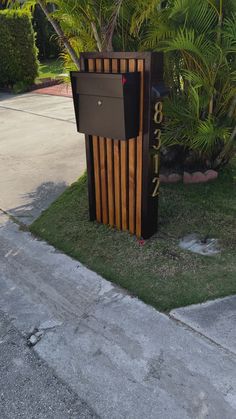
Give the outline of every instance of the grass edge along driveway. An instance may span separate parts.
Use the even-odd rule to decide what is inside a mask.
[[[179,184],[162,186],[160,197],[160,220],[158,233],[141,245],[137,239],[125,232],[120,232],[108,227],[88,220],[87,180],[85,175],[72,185],[31,225],[30,229],[33,234],[45,240],[60,250],[78,260],[107,279],[126,289],[132,294],[158,309],[165,312],[174,308],[229,295],[236,294],[236,158],[229,167],[220,172],[218,180],[211,183],[190,185]],[[178,245],[179,239],[186,234],[195,232],[200,233],[202,237],[214,237],[219,239],[222,250],[221,254],[209,257],[195,254],[180,249]]]

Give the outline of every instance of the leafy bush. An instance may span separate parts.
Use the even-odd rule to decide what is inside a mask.
[[[28,86],[33,83],[38,74],[37,49],[35,45],[35,37],[32,26],[30,15],[24,11],[18,10],[4,10],[0,12],[0,87],[14,87],[14,85],[21,85],[24,89]]]
[[[171,88],[171,94],[165,105],[166,120],[165,129],[162,139],[165,147],[182,147],[182,155],[185,154],[187,160],[194,165],[197,160],[202,166],[216,168],[228,162],[229,158],[233,156],[234,142],[236,134],[236,3],[232,0],[171,0],[162,3],[162,7],[156,8],[150,19],[146,32],[142,41],[142,45],[152,49],[164,51],[166,66],[166,81]]]

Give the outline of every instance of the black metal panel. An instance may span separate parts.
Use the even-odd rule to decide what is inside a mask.
[[[124,113],[124,102],[122,98],[115,98],[111,97],[99,96],[79,95],[78,98],[79,120],[79,132],[88,133],[86,134],[93,135],[111,138],[123,138],[125,134]],[[97,104],[100,103],[100,106]]]
[[[74,104],[78,131],[86,134],[117,139],[125,140],[136,137],[139,132],[139,108],[140,86],[140,75],[138,72],[134,73],[124,73],[120,74],[79,72],[72,72],[71,77],[72,83]]]

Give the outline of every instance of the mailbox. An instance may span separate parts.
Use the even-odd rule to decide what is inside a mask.
[[[77,130],[88,135],[92,135],[115,139],[126,140],[137,137],[139,133],[140,85],[140,72],[114,74],[106,73],[71,72],[71,78],[75,111],[76,116]]]

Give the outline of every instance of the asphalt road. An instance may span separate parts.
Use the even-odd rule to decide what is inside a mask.
[[[56,377],[54,371],[37,356],[35,352],[27,346],[27,337],[23,338],[5,315],[0,310],[0,415],[1,419],[59,419],[73,419],[71,418],[83,419],[98,418],[98,416],[90,409],[84,401],[80,400],[77,394],[72,391],[69,387]]]

